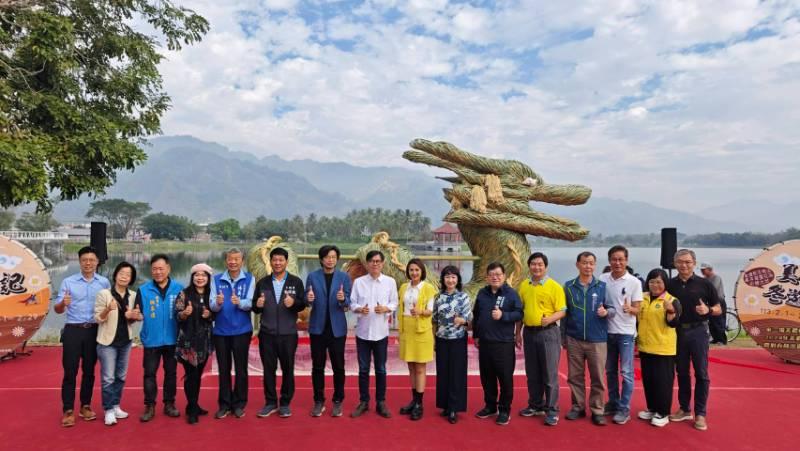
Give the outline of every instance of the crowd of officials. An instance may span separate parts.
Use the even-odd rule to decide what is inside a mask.
[[[255,415],[289,417],[295,392],[294,371],[298,340],[297,315],[310,307],[308,330],[312,360],[313,405],[309,415],[319,418],[326,411],[325,366],[329,360],[334,378],[330,416],[342,417],[345,394],[345,345],[348,333],[347,311],[356,316],[355,336],[358,364],[359,401],[349,416],[358,418],[374,407],[377,414],[388,419],[393,415],[386,403],[386,367],[391,318],[395,317],[399,336],[399,358],[408,364],[410,399],[398,412],[415,420],[423,418],[427,363],[436,360],[435,405],[453,425],[466,410],[469,330],[478,355],[484,406],[474,415],[504,425],[510,422],[517,348],[523,348],[528,398],[518,415],[543,418],[544,425],[555,426],[559,421],[559,366],[563,347],[566,351],[571,407],[564,416],[568,421],[588,417],[597,426],[628,423],[634,386],[634,354],[638,348],[646,407],[635,416],[660,428],[671,422],[693,421],[695,429],[707,430],[709,320],[722,314],[724,298],[707,278],[695,275],[696,257],[693,251],[682,248],[673,257],[678,276],[670,278],[663,269],[652,269],[643,281],[629,272],[627,248],[619,245],[608,250],[608,271],[596,277],[597,256],[587,251],[576,255],[577,277],[561,284],[548,276],[548,256],[536,251],[527,260],[529,275],[514,289],[506,281],[506,269],[498,262],[485,267],[487,283],[473,299],[463,290],[460,270],[452,265],[441,270],[439,288],[428,282],[427,269],[418,258],[406,264],[406,282],[400,285],[383,271],[385,255],[377,249],[366,254],[367,274],[354,280],[336,268],[341,252],[332,244],[318,249],[320,268],[303,280],[287,271],[288,252],[278,247],[270,252],[271,274],[258,281],[243,268],[244,253],[234,248],[225,253],[226,271],[216,273],[205,262],[192,266],[186,286],[171,278],[169,256],[157,253],[150,260],[150,279],[134,291],[137,269],[124,260],[114,268],[111,281],[96,272],[100,260],[91,246],[79,250],[80,273],[63,279],[54,310],[67,315],[63,333],[62,426],[74,426],[76,419],[95,420],[91,404],[96,360],[100,361],[104,423],[111,426],[129,415],[120,406],[134,333],[132,325],[141,321],[144,408],[139,420],[147,423],[156,416],[157,372],[163,370],[163,415],[180,417],[176,402],[178,362],[184,367],[185,417],[191,425],[209,413],[198,404],[201,377],[211,355],[215,356],[219,374],[216,418],[245,417],[248,400],[248,356],[253,330],[253,314],[257,315],[258,350],[263,367],[264,405]],[[77,370],[81,369],[80,410],[74,412]],[[678,410],[671,412],[674,379],[677,371]],[[370,367],[374,368],[374,405],[370,387]],[[279,364],[282,376],[278,393],[276,374]],[[588,399],[585,372],[589,373]]]

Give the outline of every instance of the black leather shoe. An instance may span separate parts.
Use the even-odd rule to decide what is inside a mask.
[[[379,401],[376,405],[376,412],[381,416],[385,418],[391,418],[391,414],[384,401]]]
[[[164,405],[164,407],[163,411],[166,416],[175,418],[180,416],[180,413],[173,403],[168,403]]]
[[[415,404],[415,405],[410,414],[410,416],[411,420],[416,421],[422,418],[423,414],[423,406],[420,404]]]
[[[607,423],[604,416],[603,415],[599,415],[593,414],[592,417],[592,421],[595,425],[600,426],[606,426]]]
[[[450,413],[451,412],[447,409],[443,409],[440,414],[443,417],[448,417]]]
[[[353,412],[351,413],[351,417],[354,418],[360,417],[362,414],[368,411],[368,403],[364,401],[361,401],[357,406]]]
[[[153,405],[146,405],[145,407],[145,411],[140,417],[140,421],[143,422],[148,422],[152,420],[154,418],[155,414],[155,409]]]
[[[204,416],[209,414],[209,411],[204,409],[201,407],[199,408],[198,409],[198,415],[200,416]]]
[[[188,424],[194,424],[198,423],[198,416],[195,414],[190,414],[187,416],[187,420]]]
[[[456,412],[449,412],[448,416],[447,416],[449,424],[456,424],[458,420],[458,417]]]

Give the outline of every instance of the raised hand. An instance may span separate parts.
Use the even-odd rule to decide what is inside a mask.
[[[495,306],[493,310],[492,311],[491,315],[494,320],[500,320],[502,317],[502,312],[498,306]]]
[[[67,289],[66,288],[64,297],[62,299],[62,304],[65,306],[69,306],[71,303],[71,293],[69,289]]]
[[[666,312],[672,314],[670,313],[675,313],[676,311],[672,300],[667,300],[664,302],[665,310]]]
[[[187,302],[186,305],[186,306],[183,311],[183,314],[187,317],[191,316],[191,315],[193,312],[193,306],[191,302]]]
[[[313,303],[315,300],[315,296],[312,285],[311,287],[310,285],[308,291],[306,298],[309,303]]]
[[[284,301],[283,301],[286,308],[290,308],[294,305],[295,301],[294,297],[288,294],[287,293],[284,297]]]
[[[262,291],[257,299],[256,304],[257,307],[259,308],[263,308],[265,303],[265,295],[263,291]]]
[[[700,298],[698,304],[695,308],[696,312],[700,315],[703,316],[708,314],[710,310],[706,303],[704,302],[702,298]]]
[[[631,305],[629,302],[628,298],[626,297],[624,300],[623,307],[622,309],[624,313],[631,313]]]
[[[211,314],[210,310],[201,305],[201,316],[203,319],[207,319],[209,318]]]
[[[110,311],[117,310],[118,308],[118,304],[116,300],[115,299],[111,299],[113,300],[108,304],[107,309]]]
[[[339,290],[337,292],[337,301],[342,302],[344,302],[345,298],[345,296],[343,288],[343,284],[340,284]]]
[[[234,305],[238,306],[240,302],[240,298],[238,296],[236,292],[233,292],[231,297],[231,301],[233,304]]]
[[[223,304],[224,300],[224,296],[221,290],[218,290],[216,297],[216,301],[217,305],[221,306]]]
[[[603,304],[602,305],[601,303],[596,312],[597,312],[597,316],[598,316],[602,318],[607,316],[608,312]]]

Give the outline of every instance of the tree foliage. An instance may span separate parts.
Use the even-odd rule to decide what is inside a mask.
[[[214,238],[226,241],[238,240],[242,237],[242,232],[239,221],[233,218],[230,218],[213,224],[209,224],[207,229],[209,234]]]
[[[208,22],[202,17],[167,0],[0,0],[0,162],[0,206],[7,207],[36,201],[38,211],[49,211],[52,206],[47,194],[54,191],[61,199],[72,200],[85,193],[100,194],[113,184],[119,169],[132,170],[147,157],[139,147],[144,137],[160,132],[160,117],[169,107],[170,99],[164,91],[157,66],[162,58],[159,37],[170,51],[199,41],[208,29]],[[160,36],[152,36],[133,27],[145,23]]]
[[[16,214],[12,211],[4,210],[0,210],[0,230],[9,230],[12,226],[16,218]]]
[[[27,231],[52,231],[59,227],[60,223],[54,219],[51,213],[31,213],[27,212],[22,214],[22,216],[16,219],[16,225],[17,229]]]
[[[145,232],[149,233],[153,239],[167,239],[184,241],[194,236],[197,231],[197,225],[188,218],[181,216],[166,214],[160,212],[148,215],[141,219],[141,225]]]
[[[103,219],[110,223],[111,238],[124,239],[138,221],[152,209],[147,202],[130,202],[123,199],[105,199],[97,201],[91,203],[88,211],[85,217]]]

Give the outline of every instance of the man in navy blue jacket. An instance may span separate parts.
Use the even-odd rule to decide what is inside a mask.
[[[523,315],[522,304],[517,292],[505,283],[505,268],[500,262],[492,262],[487,267],[487,279],[489,284],[478,292],[475,302],[473,316],[473,334],[474,342],[479,351],[479,366],[481,382],[484,392],[485,407],[475,414],[479,419],[497,415],[496,424],[505,426],[510,420],[510,413],[513,396],[513,375],[516,361],[515,346],[515,323],[522,320]],[[500,387],[500,394],[498,402],[498,382]]]
[[[342,416],[342,404],[344,397],[345,374],[344,363],[345,344],[347,336],[347,324],[345,314],[350,305],[351,281],[347,274],[335,269],[341,252],[336,245],[323,245],[318,252],[321,268],[309,274],[306,281],[307,292],[306,299],[311,308],[308,331],[309,332],[312,358],[312,379],[314,403],[311,413],[311,417],[320,417],[325,410],[325,398],[324,394],[326,353],[330,355],[334,386],[332,417]]]

